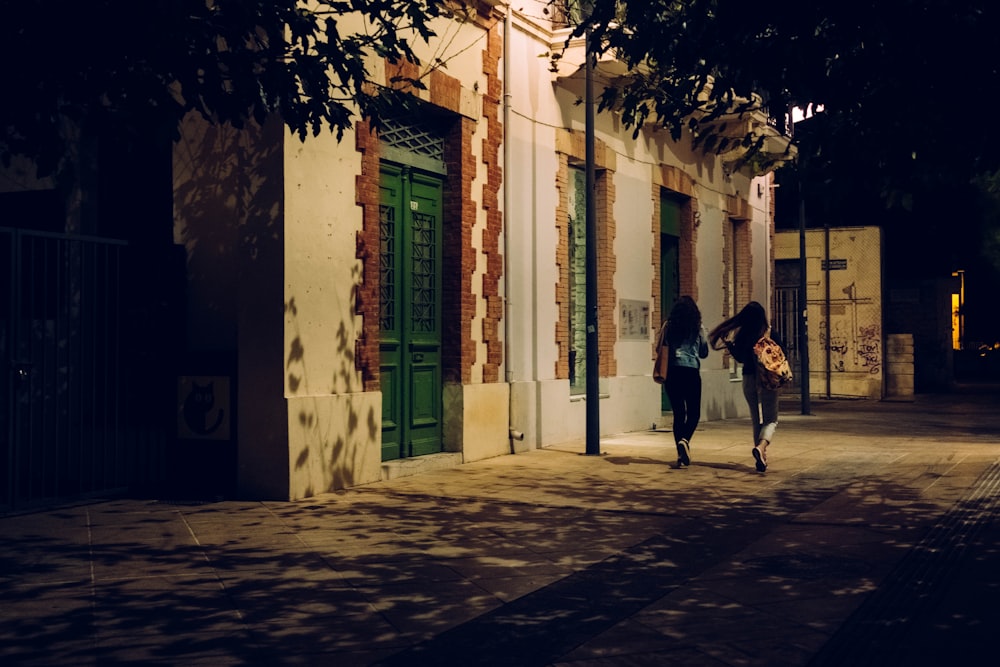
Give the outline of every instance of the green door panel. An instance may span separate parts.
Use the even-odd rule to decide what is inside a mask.
[[[381,385],[383,395],[382,460],[442,452],[441,293],[442,270],[441,217],[442,181],[438,178],[417,173],[407,168],[384,165],[381,174],[381,230],[380,269]]]
[[[398,379],[400,372],[398,361],[398,351],[389,346],[382,344],[382,361],[380,371],[380,378],[382,393],[382,460],[387,460],[399,458],[400,452],[401,435],[398,420],[400,414],[399,401],[399,383]]]
[[[439,353],[426,352],[412,352],[411,357],[410,423],[409,427],[412,456],[441,452],[441,426],[442,400]]]
[[[400,227],[403,222],[403,193],[401,171],[397,169],[383,169],[380,180],[380,356],[380,379],[382,394],[382,461],[401,457],[402,435],[400,426],[401,376],[401,323],[400,300],[397,295],[399,278],[403,275],[400,264],[401,258],[398,252]]]

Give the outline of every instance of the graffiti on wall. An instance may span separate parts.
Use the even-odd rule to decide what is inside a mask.
[[[859,313],[859,305],[866,305],[871,300],[854,298],[854,290],[844,290],[851,298],[832,303],[829,323],[823,319],[819,325],[819,338],[823,350],[829,353],[830,369],[836,372],[864,372],[870,374],[880,374],[882,358],[881,327],[878,323],[861,322],[862,317]]]
[[[879,324],[858,327],[858,355],[861,362],[860,364],[863,368],[867,368],[871,374],[876,374],[880,372],[882,352],[881,347],[881,336]]]

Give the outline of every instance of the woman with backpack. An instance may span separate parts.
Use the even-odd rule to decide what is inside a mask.
[[[700,370],[700,360],[708,356],[707,332],[702,325],[701,313],[691,296],[682,296],[674,305],[667,319],[664,340],[669,349],[669,371],[664,385],[673,413],[673,433],[678,455],[677,467],[682,468],[690,465],[690,442],[700,420],[702,389]]]
[[[767,448],[771,444],[778,421],[778,390],[769,388],[758,382],[756,356],[753,348],[761,338],[769,333],[770,328],[765,310],[759,302],[751,301],[738,313],[715,327],[709,334],[709,342],[712,348],[718,350],[726,349],[742,367],[742,386],[744,395],[749,407],[753,430],[754,445],[752,452],[757,472],[764,472],[767,468]]]

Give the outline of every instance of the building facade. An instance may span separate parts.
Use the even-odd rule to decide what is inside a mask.
[[[709,329],[753,299],[769,305],[773,249],[772,194],[769,178],[729,172],[725,157],[692,152],[688,141],[673,142],[665,131],[645,127],[636,138],[613,112],[595,118],[595,184],[597,239],[585,239],[585,108],[579,104],[584,88],[584,45],[581,39],[570,43],[554,71],[540,65],[538,54],[562,50],[570,33],[553,22],[539,22],[541,2],[515,14],[509,37],[509,70],[519,74],[508,81],[505,111],[507,145],[507,267],[508,365],[512,427],[526,438],[514,446],[533,447],[583,438],[586,419],[585,321],[582,261],[587,243],[597,243],[600,428],[605,434],[631,431],[669,424],[668,406],[650,377],[652,339],[674,300],[682,294],[696,299]],[[722,353],[713,353],[703,364],[704,416],[710,420],[746,413],[734,363]],[[602,61],[594,68],[596,84],[617,74],[614,61]]]
[[[170,152],[169,203],[172,237],[149,242],[176,260],[144,265],[142,276],[178,284],[166,349],[170,390],[154,394],[166,413],[164,441],[144,454],[180,480],[199,473],[219,493],[247,498],[298,499],[441,465],[449,465],[584,439],[586,403],[585,258],[588,244],[597,244],[600,431],[606,435],[670,424],[669,407],[650,373],[654,332],[677,296],[694,296],[709,328],[754,299],[770,307],[775,249],[772,177],[733,170],[733,155],[706,155],[650,126],[635,135],[613,112],[596,115],[595,188],[586,191],[586,118],[580,98],[584,45],[572,41],[555,69],[544,56],[562,50],[570,33],[536,1],[511,7],[485,0],[460,20],[441,18],[436,42],[417,49],[424,66],[372,61],[374,76],[390,87],[407,78],[423,81],[408,112],[386,120],[376,133],[361,122],[340,141],[326,134],[301,142],[277,119],[240,130],[189,118]],[[729,356],[714,351],[703,364],[703,419],[746,416],[737,367]],[[595,198],[598,222],[596,238],[587,238],[584,222],[587,197]],[[617,72],[614,61],[597,66],[598,81]],[[148,364],[166,363],[147,353]]]

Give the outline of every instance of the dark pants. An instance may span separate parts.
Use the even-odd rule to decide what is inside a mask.
[[[673,413],[673,431],[675,443],[683,439],[690,441],[700,420],[700,410],[702,387],[699,369],[679,366],[670,366],[665,387]]]

